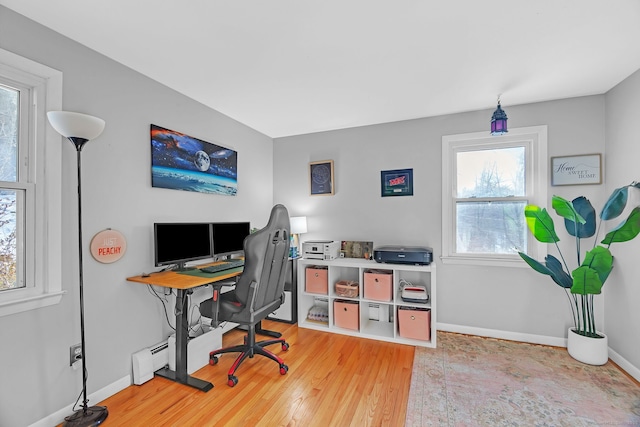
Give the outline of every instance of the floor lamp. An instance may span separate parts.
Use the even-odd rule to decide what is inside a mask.
[[[107,408],[103,406],[88,406],[87,391],[87,376],[85,342],[84,325],[83,269],[83,259],[81,199],[81,151],[85,143],[99,136],[103,131],[105,124],[104,120],[91,116],[79,113],[62,111],[52,111],[47,113],[48,120],[54,129],[73,143],[77,152],[77,184],[78,220],[79,279],[80,313],[83,382],[83,400],[82,409],[65,418],[65,426],[96,426],[102,423],[108,416]]]

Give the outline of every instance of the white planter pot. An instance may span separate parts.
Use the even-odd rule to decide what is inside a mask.
[[[569,328],[568,333],[567,350],[571,357],[583,363],[594,365],[604,365],[608,360],[608,338],[604,333],[596,332],[604,337],[602,338],[592,338],[583,336],[578,334],[573,331],[573,328]]]

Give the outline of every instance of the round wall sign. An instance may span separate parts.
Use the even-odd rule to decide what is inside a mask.
[[[93,258],[102,263],[112,263],[120,259],[124,254],[126,250],[126,240],[123,234],[115,230],[107,229],[96,234],[91,241],[90,250]]]

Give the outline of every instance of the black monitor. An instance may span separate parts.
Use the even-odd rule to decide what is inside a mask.
[[[212,223],[212,229],[213,247],[214,255],[218,257],[226,257],[235,254],[239,254],[243,253],[243,246],[244,240],[250,233],[250,222],[225,222],[223,223]]]
[[[185,263],[190,261],[201,260],[214,257],[211,242],[211,227],[210,223],[154,223],[155,266],[159,266],[176,264],[178,270],[185,270]]]

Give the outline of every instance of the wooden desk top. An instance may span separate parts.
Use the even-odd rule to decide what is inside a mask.
[[[190,289],[239,276],[243,272],[233,268],[231,271],[222,271],[206,277],[184,274],[174,271],[168,271],[151,273],[147,276],[139,276],[127,277],[127,281],[176,289]],[[215,262],[198,266],[198,268],[215,264]]]

